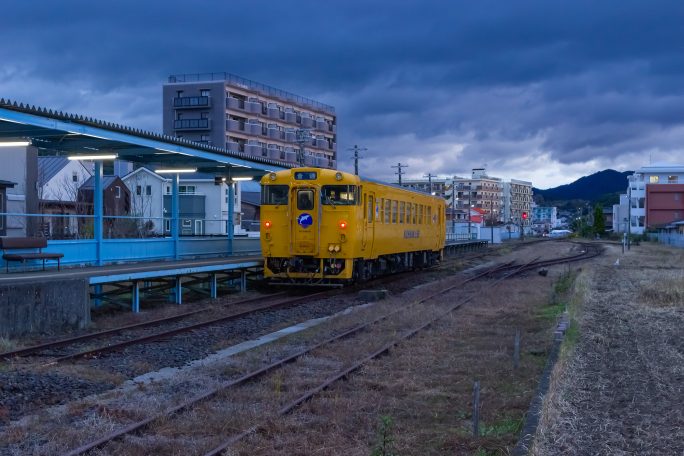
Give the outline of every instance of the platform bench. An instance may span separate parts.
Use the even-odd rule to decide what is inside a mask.
[[[46,253],[42,252],[43,248],[47,247],[47,239],[42,237],[0,237],[0,247],[3,251],[2,259],[6,261],[6,271],[9,272],[9,261],[18,261],[24,263],[29,260],[42,260],[43,264],[43,270],[45,270],[45,260],[57,260],[58,271],[60,268],[60,261],[64,254],[62,253]],[[8,253],[8,251],[19,250],[29,250],[32,249],[38,251]]]

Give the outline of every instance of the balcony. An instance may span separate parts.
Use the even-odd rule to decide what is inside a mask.
[[[210,123],[209,119],[181,119],[179,120],[174,120],[174,130],[210,130]]]
[[[235,132],[239,132],[244,133],[246,130],[246,122],[237,120],[231,119],[230,118],[227,122],[227,126],[229,131]]]
[[[194,96],[192,97],[177,97],[173,98],[173,107],[177,109],[205,108],[210,107],[210,97],[206,96]]]
[[[226,101],[227,107],[228,109],[239,110],[243,110],[243,112],[246,108],[246,104],[245,100],[232,97],[228,97]]]

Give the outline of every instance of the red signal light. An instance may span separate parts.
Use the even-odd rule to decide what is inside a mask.
[[[265,228],[269,229],[271,226],[271,221],[268,221],[268,220],[264,222],[264,224]]]
[[[347,227],[348,226],[346,221],[342,220],[338,222],[338,224],[340,229],[346,229]]]
[[[526,212],[522,212],[522,219],[525,220],[528,218],[528,213]]]

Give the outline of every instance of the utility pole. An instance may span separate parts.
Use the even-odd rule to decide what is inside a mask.
[[[432,179],[434,177],[438,177],[435,175],[430,174],[432,173],[428,173],[428,174],[423,176],[423,177],[427,177],[429,182],[429,192],[432,196],[433,192]]]
[[[310,138],[310,130],[306,129],[296,129],[296,141],[299,146],[297,158],[298,165],[303,167],[305,165],[304,154],[304,145]]]
[[[455,227],[455,212],[456,208],[455,189],[455,180],[452,179],[452,235],[455,239],[456,238]]]
[[[494,243],[494,224],[493,226],[494,220],[493,199],[492,197],[490,200],[490,222],[491,242],[492,246]]]
[[[397,164],[399,165],[393,166],[390,167],[399,169],[394,173],[398,175],[398,183],[400,187],[402,185],[402,181],[401,178],[403,173],[402,168],[405,168],[409,166],[407,165],[403,165],[400,163]]]
[[[472,181],[471,181],[469,182],[468,183],[468,238],[470,241],[472,237],[471,235],[472,205],[471,201],[472,191],[471,192]]]
[[[354,152],[353,159],[354,157],[354,163],[355,175],[359,175],[358,168],[358,162],[359,158],[364,158],[358,154],[361,152],[367,150],[367,148],[354,145],[353,148],[346,149]]]

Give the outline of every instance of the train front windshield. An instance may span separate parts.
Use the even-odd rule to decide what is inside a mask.
[[[328,185],[322,187],[321,196],[322,204],[327,205],[356,205],[358,200],[358,187],[353,185]]]

